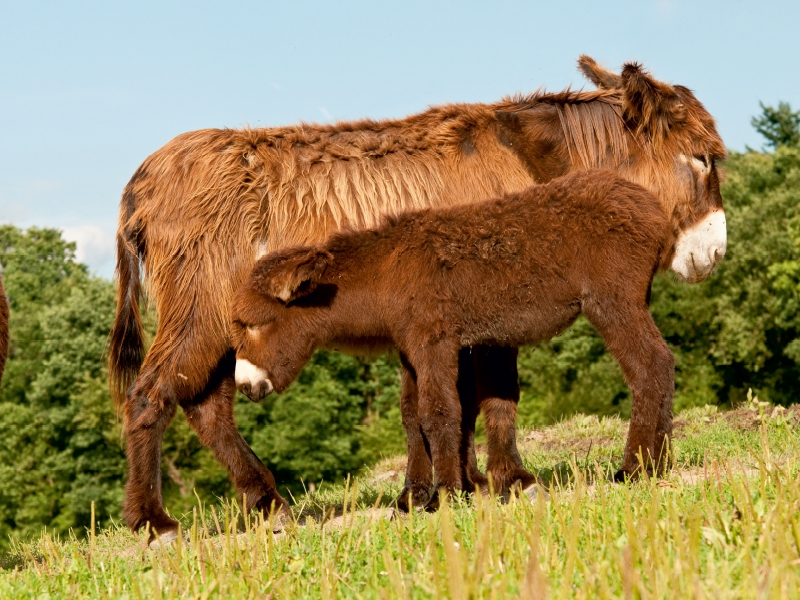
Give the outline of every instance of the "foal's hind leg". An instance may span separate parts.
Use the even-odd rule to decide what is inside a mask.
[[[604,339],[609,351],[619,363],[633,396],[630,426],[621,468],[615,478],[619,480],[627,476],[637,476],[640,472],[640,458],[648,472],[654,472],[663,441],[671,428],[671,410],[674,391],[674,358],[645,306],[631,306],[618,300],[584,306],[584,311],[588,319],[598,330]]]
[[[493,486],[497,492],[504,493],[513,485],[518,484],[524,489],[537,482],[537,478],[524,468],[516,443],[516,416],[520,393],[518,382],[517,361],[518,349],[509,347],[497,347],[479,346],[474,349],[476,377],[476,388],[478,405],[483,414],[486,430],[488,451],[487,472],[491,475]]]
[[[235,355],[230,351],[220,363],[209,384],[208,391],[189,401],[181,403],[188,422],[197,433],[201,442],[212,449],[216,459],[226,467],[240,497],[245,511],[256,509],[261,511],[266,519],[274,509],[278,519],[275,525],[276,530],[282,527],[282,520],[290,515],[289,503],[278,494],[274,477],[252,450],[237,429],[233,413],[233,405],[236,390],[234,381]]]

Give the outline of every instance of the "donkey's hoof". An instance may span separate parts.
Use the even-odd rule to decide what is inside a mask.
[[[155,536],[151,534],[151,539],[148,545],[150,549],[168,548],[175,545],[178,537],[178,530],[169,530],[162,534]]]
[[[272,518],[272,533],[282,533],[294,523],[290,509],[286,507],[282,507]]]
[[[290,506],[285,499],[278,495],[277,497],[271,496],[264,496],[251,507],[258,510],[263,517],[265,523],[271,524],[273,533],[280,533],[294,523]]]
[[[537,498],[542,495],[545,500],[549,499],[549,494],[544,487],[539,481],[535,481],[526,485],[522,481],[518,480],[501,495],[504,502],[508,502],[513,494],[520,499],[535,503]]]
[[[545,500],[549,500],[550,495],[542,485],[538,483],[534,483],[521,490],[520,495],[521,498],[527,498],[530,502],[535,503],[540,495]]]

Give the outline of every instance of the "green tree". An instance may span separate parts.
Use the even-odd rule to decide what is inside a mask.
[[[0,538],[0,550],[8,543],[9,536],[19,538],[37,534],[44,527],[61,534],[72,528],[80,535],[89,524],[92,501],[101,520],[119,518],[126,465],[121,428],[108,391],[107,374],[103,353],[114,315],[115,296],[113,283],[89,275],[86,267],[75,261],[75,245],[63,241],[58,231],[32,228],[24,232],[8,225],[0,228],[0,261],[5,269],[5,283],[11,307],[11,352],[0,392]],[[302,490],[302,482],[334,481],[382,457],[404,451],[404,440],[397,407],[399,394],[398,361],[385,357],[369,362],[330,352],[319,352],[291,390],[258,406],[240,396],[236,409],[240,428],[264,461],[275,471],[279,483],[296,493]],[[205,500],[234,493],[224,470],[201,444],[180,413],[165,435],[163,449],[164,499],[169,509],[178,514],[190,511],[195,502],[195,491]],[[151,334],[154,321],[149,317]]]
[[[759,102],[763,114],[752,118],[751,123],[757,131],[767,139],[767,145],[774,149],[783,146],[797,146],[800,142],[800,111],[793,112],[789,103],[779,102],[777,109]]]

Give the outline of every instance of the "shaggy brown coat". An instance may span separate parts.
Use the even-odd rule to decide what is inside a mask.
[[[633,475],[639,470],[638,454],[647,467],[654,467],[671,434],[674,361],[649,312],[650,287],[656,271],[670,266],[675,238],[657,199],[644,189],[606,170],[569,175],[500,199],[465,206],[416,212],[389,219],[378,230],[338,233],[323,245],[288,249],[263,257],[233,299],[233,329],[239,389],[257,401],[274,389],[281,393],[296,377],[317,347],[356,349],[395,345],[417,389],[419,422],[430,449],[437,485],[452,490],[470,489],[467,448],[461,434],[462,411],[457,390],[459,349],[479,345],[516,346],[539,343],[563,332],[582,312],[595,327],[620,365],[633,395],[631,426],[620,471]],[[258,374],[240,381],[240,364],[246,372]]]
[[[3,284],[2,276],[0,276],[0,379],[3,373],[8,354],[9,346],[9,311],[8,304]]]
[[[588,57],[581,57],[579,67],[601,89],[590,92],[535,93],[490,104],[446,105],[404,119],[237,130],[204,130],[180,135],[145,160],[126,187],[121,204],[117,242],[119,287],[117,314],[110,342],[109,365],[112,390],[118,403],[125,394],[124,411],[129,469],[123,515],[133,530],[148,522],[160,532],[174,531],[178,525],[162,510],[160,452],[162,435],[179,403],[202,441],[228,469],[240,495],[246,493],[250,506],[286,505],[275,489],[274,479],[237,432],[232,412],[233,366],[228,318],[231,297],[261,254],[291,245],[319,242],[341,227],[375,227],[382,215],[427,207],[472,202],[545,182],[570,171],[596,167],[611,168],[652,191],[675,226],[692,217],[692,202],[674,168],[679,156],[703,156],[712,161],[726,154],[711,117],[687,88],[657,82],[637,64],[627,64],[620,75],[604,70]],[[514,418],[518,396],[514,349],[491,349],[473,356],[489,360],[476,374],[475,397],[487,417],[488,469],[500,485],[528,476],[515,450]],[[145,357],[139,306],[143,265],[158,318],[158,331]],[[430,470],[416,436],[409,439],[410,468],[430,483]]]

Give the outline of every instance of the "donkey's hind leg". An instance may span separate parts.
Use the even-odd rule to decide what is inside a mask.
[[[290,515],[289,503],[277,493],[274,476],[254,453],[237,429],[233,413],[236,387],[234,381],[235,355],[229,351],[220,363],[203,394],[181,404],[188,422],[197,433],[201,442],[212,449],[216,459],[226,467],[240,497],[244,510],[258,509],[267,520],[272,510],[276,516],[275,530],[282,528],[284,519]]]
[[[654,473],[664,437],[671,428],[671,410],[674,391],[674,357],[663,339],[646,306],[625,303],[618,300],[601,304],[584,305],[584,311],[587,317],[603,337],[609,351],[619,363],[633,396],[629,433],[624,452],[622,466],[614,479],[621,480],[628,476],[638,476],[641,470],[640,459],[647,472]],[[664,419],[669,412],[669,423]],[[656,439],[660,430],[662,439]]]
[[[491,477],[494,488],[498,493],[504,493],[514,485],[519,485],[523,490],[538,482],[536,477],[524,468],[516,443],[516,416],[520,393],[518,382],[517,361],[518,349],[509,347],[497,347],[479,346],[474,349],[477,399],[478,405],[484,416],[488,450],[487,470]]]
[[[475,349],[470,347],[460,349],[459,358],[458,382],[457,387],[462,410],[462,445],[465,445],[465,454],[467,479],[470,485],[467,491],[473,491],[476,486],[484,491],[489,491],[488,478],[478,469],[474,437],[475,437],[476,420],[478,415],[477,365]]]
[[[135,532],[149,523],[151,540],[154,536],[153,529],[164,539],[175,534],[179,524],[164,512],[161,491],[161,446],[164,432],[172,419],[176,409],[175,397],[164,383],[153,385],[146,371],[139,378],[126,396],[124,404],[124,425],[127,439],[126,450],[128,461],[128,479],[126,483],[123,507],[123,516],[127,524]]]
[[[169,305],[160,310],[159,329],[135,382],[127,392],[124,403],[126,450],[128,461],[128,478],[123,505],[123,516],[127,524],[134,532],[148,524],[162,536],[175,534],[178,523],[164,512],[161,490],[161,446],[164,433],[175,412],[177,405],[189,402],[207,391],[212,376],[226,358],[227,342],[223,334],[213,332],[197,314],[187,318],[182,315],[183,327],[175,331],[162,325],[167,322],[177,320],[169,312]]]

